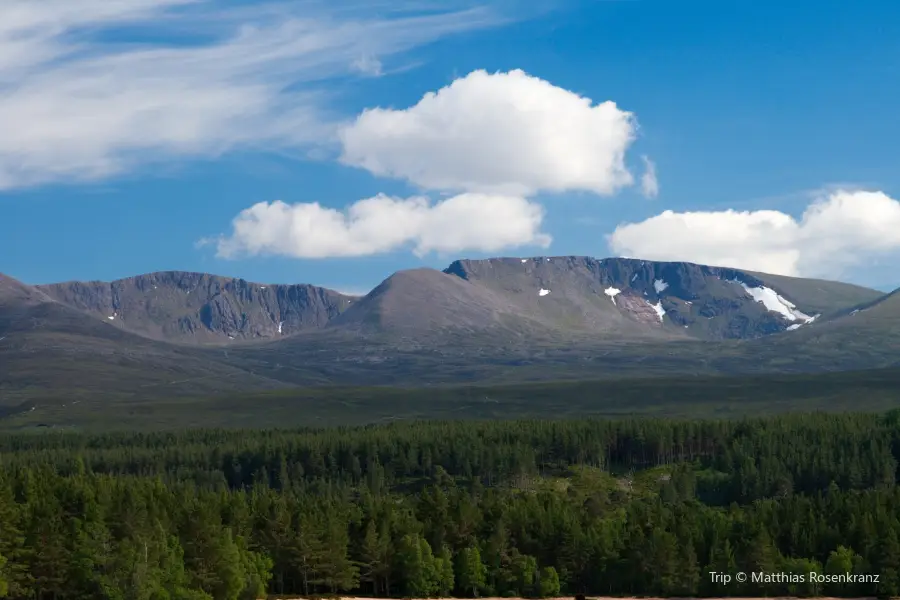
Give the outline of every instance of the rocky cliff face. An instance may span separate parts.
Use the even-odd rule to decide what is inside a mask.
[[[713,267],[681,262],[656,262],[618,258],[600,260],[587,257],[535,257],[455,261],[444,272],[501,295],[510,304],[520,306],[535,319],[601,334],[618,330],[624,333],[659,331],[659,335],[700,339],[750,339],[799,328],[814,321],[819,314],[806,306],[807,290],[814,290],[815,309],[839,310],[859,299],[873,297],[877,292],[833,282],[816,282],[814,286],[800,284],[811,280],[779,278],[775,282],[764,280],[766,276],[736,269]],[[834,288],[835,303],[823,302],[823,286]],[[643,329],[635,328],[634,324],[643,324]]]
[[[310,285],[268,285],[198,273],[178,272],[160,272],[109,282],[71,282],[38,286],[39,290],[58,302],[91,314],[125,330],[155,339],[178,342],[201,343],[228,342],[232,340],[259,340],[274,339],[321,327],[349,307],[354,298],[330,290]]]

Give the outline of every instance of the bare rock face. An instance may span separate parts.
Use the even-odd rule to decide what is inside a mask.
[[[39,290],[58,302],[101,318],[120,328],[149,338],[175,342],[204,343],[226,342],[230,340],[259,340],[274,339],[321,327],[345,310],[354,298],[327,289],[309,285],[267,285],[199,273],[175,272],[160,272],[109,282],[71,282],[38,286]]]

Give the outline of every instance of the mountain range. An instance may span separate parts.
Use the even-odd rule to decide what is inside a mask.
[[[0,275],[0,406],[33,400],[108,396],[139,398],[210,395],[324,384],[394,385],[416,386],[464,382],[517,382],[541,379],[700,374],[822,372],[895,365],[900,355],[900,296],[840,282],[787,277],[690,263],[564,256],[457,260],[443,270],[419,269],[396,272],[365,296],[352,296],[307,284],[263,284],[199,273],[160,272],[109,282],[70,282],[32,286]]]

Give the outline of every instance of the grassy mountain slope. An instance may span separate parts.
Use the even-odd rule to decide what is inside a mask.
[[[875,301],[884,296],[883,292],[869,288],[841,282],[774,275],[747,271],[769,287],[774,289],[796,302],[811,314],[818,314],[827,315],[862,304]]]
[[[424,337],[450,330],[476,333],[482,330],[504,325],[506,319],[515,320],[517,316],[500,295],[494,293],[482,286],[476,286],[459,278],[431,269],[424,268],[396,272],[328,325],[333,328],[362,333],[383,333]],[[528,321],[527,316],[518,317],[522,325]]]
[[[824,369],[853,368],[900,365],[900,294],[896,291],[872,301],[850,308],[846,308],[838,313],[795,331],[769,340],[769,344],[755,344],[750,348],[769,355],[775,353],[789,354],[806,362],[815,364]]]

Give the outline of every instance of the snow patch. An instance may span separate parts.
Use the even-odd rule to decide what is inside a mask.
[[[260,289],[263,290],[267,289],[267,287],[265,286],[261,286]]]
[[[527,261],[527,259],[523,258],[522,260],[521,258],[521,263],[526,263]]]
[[[279,321],[277,330],[279,334],[282,334],[282,327],[284,322],[283,321]]]
[[[235,339],[233,336],[229,335],[228,334],[228,338],[232,340]]]
[[[655,304],[650,303],[649,301],[645,301],[648,305],[652,307],[656,313],[660,321],[663,322],[663,318],[666,313],[661,304],[661,301],[659,301]]]
[[[692,301],[686,301],[684,302],[688,305],[692,305],[693,304]]]
[[[541,288],[538,293],[538,295],[542,297],[547,295],[551,293],[550,290],[542,288]]]
[[[851,316],[856,315],[856,314],[861,311],[859,309],[855,309],[849,313],[850,315]]]
[[[632,277],[631,280],[631,282],[633,282],[637,279],[638,275],[636,272]]]
[[[110,320],[114,320],[115,318],[115,316],[108,316],[107,318]]]
[[[756,301],[762,303],[768,311],[779,313],[786,319],[790,321],[801,321],[807,324],[816,318],[808,315],[796,309],[796,305],[782,297],[773,290],[765,286],[755,287],[751,287],[744,283],[736,279],[730,281],[740,284],[749,295]]]
[[[615,296],[621,293],[621,290],[620,290],[611,286],[604,290],[604,293],[609,296],[614,305],[615,303],[616,305]]]
[[[817,318],[821,316],[820,314],[816,314],[811,317],[807,320],[801,323],[796,323],[791,325],[787,327],[787,331],[793,331],[799,328],[804,325],[814,322]]]
[[[653,285],[655,290],[657,294],[662,292],[669,287],[668,283],[661,279],[655,279]]]

